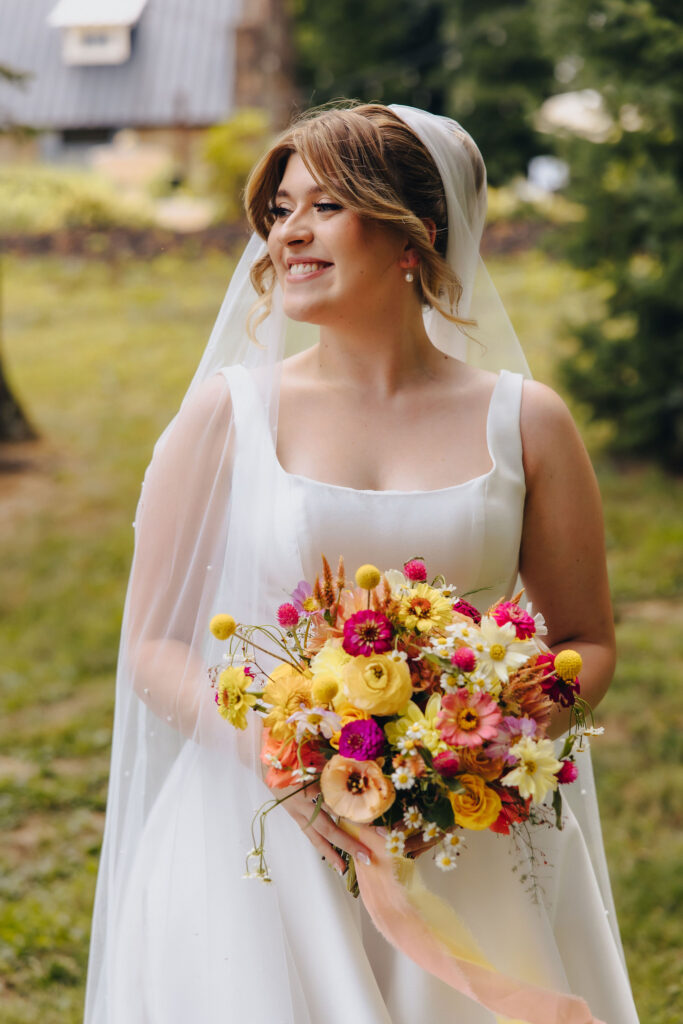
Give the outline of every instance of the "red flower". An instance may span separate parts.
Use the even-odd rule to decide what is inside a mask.
[[[433,767],[439,774],[446,778],[452,777],[456,775],[460,769],[460,761],[456,753],[452,751],[442,751],[433,758]]]
[[[562,766],[560,770],[557,774],[557,779],[560,784],[568,784],[574,782],[578,776],[578,769],[575,763],[571,760],[562,760],[561,763]]]
[[[489,829],[499,834],[509,835],[510,827],[513,823],[525,821],[528,817],[531,799],[530,797],[523,801],[505,787],[495,787],[496,791],[501,798],[502,806],[499,816]]]
[[[423,561],[418,559],[412,559],[404,564],[404,572],[407,579],[414,582],[425,582],[427,579],[427,574],[425,565]]]
[[[552,701],[565,707],[570,707],[575,703],[576,697],[580,692],[580,684],[578,678],[572,681],[565,681],[553,673],[540,681],[540,685],[545,693],[549,696]],[[552,653],[538,655],[536,665],[542,665],[548,673],[552,673],[554,668],[554,657]]]
[[[452,664],[464,672],[471,672],[474,668],[476,664],[476,657],[473,651],[465,645],[455,650],[451,658]]]
[[[295,628],[299,621],[299,613],[296,607],[291,603],[284,603],[277,608],[277,616],[279,624],[284,628]]]
[[[481,621],[481,614],[477,608],[464,599],[457,599],[452,606],[454,611],[467,616],[473,620],[478,625]]]

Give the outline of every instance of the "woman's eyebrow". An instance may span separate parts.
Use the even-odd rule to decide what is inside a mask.
[[[307,189],[305,193],[306,196],[314,194],[318,194],[324,191],[322,187],[318,185],[314,185]],[[291,198],[290,194],[287,190],[283,189],[279,189],[276,194],[276,198]]]

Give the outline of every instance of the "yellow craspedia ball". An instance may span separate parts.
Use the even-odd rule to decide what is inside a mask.
[[[576,651],[572,649],[566,649],[556,654],[554,662],[554,669],[556,674],[562,679],[566,681],[572,681],[579,675],[583,664],[581,655]]]
[[[356,571],[355,578],[357,585],[362,588],[367,590],[371,590],[379,584],[381,578],[381,574],[378,568],[371,564],[364,564]]]
[[[226,614],[217,614],[210,620],[210,630],[215,637],[220,640],[226,640],[234,633],[237,627],[237,623],[233,616]]]
[[[312,697],[314,705],[330,705],[339,692],[339,685],[336,679],[330,674],[322,674],[314,678],[312,685]]]

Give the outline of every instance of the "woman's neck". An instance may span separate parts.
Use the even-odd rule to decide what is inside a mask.
[[[403,311],[399,316],[384,317],[378,324],[364,318],[362,325],[350,319],[343,324],[325,325],[321,327],[319,345],[310,353],[320,379],[338,386],[352,388],[359,394],[373,395],[378,398],[389,396],[421,381],[443,374],[445,364],[453,361],[433,346],[425,330],[421,309],[416,302],[410,316]]]

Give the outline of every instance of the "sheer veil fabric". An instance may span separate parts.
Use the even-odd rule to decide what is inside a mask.
[[[258,329],[259,346],[247,338],[246,317],[256,297],[248,277],[252,264],[265,252],[265,243],[254,235],[235,270],[206,349],[178,413],[160,437],[144,479],[135,521],[136,544],[122,627],[107,815],[94,910],[85,1017],[86,1024],[200,1021],[204,1024],[233,1021],[304,1024],[296,989],[312,966],[293,962],[282,922],[285,906],[296,898],[301,919],[314,930],[319,886],[338,904],[338,928],[318,938],[337,959],[342,978],[351,904],[336,876],[312,883],[309,858],[319,860],[312,847],[300,860],[285,857],[292,824],[284,813],[271,815],[268,843],[273,867],[287,873],[287,891],[242,880],[253,813],[270,795],[262,781],[257,729],[240,733],[227,727],[215,711],[206,668],[221,663],[223,647],[208,634],[208,619],[220,609],[246,622],[265,622],[303,574],[295,530],[282,495],[283,479],[266,447],[276,442],[280,374],[287,325],[276,286],[271,313]],[[486,208],[485,187],[477,194],[461,128],[456,122],[408,107],[391,108],[416,132],[433,156],[444,182],[448,207],[448,259],[464,286],[459,312],[478,321],[473,340],[436,312],[426,311],[425,322],[433,343],[446,353],[490,369],[529,373],[519,342],[478,252]],[[615,923],[590,766],[585,760],[582,793],[571,794],[575,812],[587,840],[605,905]],[[241,364],[251,372],[269,417],[270,435],[248,429],[222,368]],[[170,958],[162,956],[163,938],[181,914],[191,923],[186,944]],[[190,971],[198,981],[183,1003],[171,981],[176,970]],[[153,857],[151,891],[140,901],[140,874],[150,873],[149,854]],[[145,944],[145,957],[126,957],[129,943]],[[257,963],[262,965],[262,984],[245,984]],[[174,795],[184,788],[192,797],[180,812]],[[385,1020],[368,1008],[367,1024]],[[215,789],[220,789],[221,815],[215,814]],[[255,549],[248,538],[268,538]],[[232,937],[225,949],[225,919]],[[348,999],[341,984],[334,999]]]

